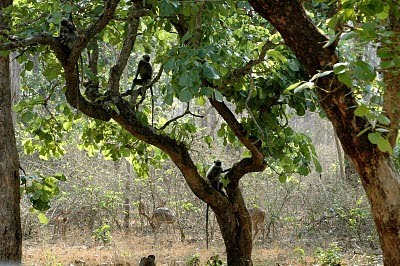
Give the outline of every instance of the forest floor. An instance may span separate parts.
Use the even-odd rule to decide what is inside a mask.
[[[157,266],[166,265],[205,265],[208,258],[218,254],[221,260],[226,261],[223,242],[221,239],[211,242],[209,250],[206,250],[204,241],[187,240],[183,244],[176,238],[162,234],[157,240],[157,244],[153,246],[153,235],[122,235],[114,234],[111,243],[106,245],[95,244],[92,239],[88,239],[78,234],[70,234],[64,239],[41,239],[40,242],[29,240],[24,241],[23,250],[23,265],[138,265],[141,257],[152,254],[156,255],[156,262]],[[255,266],[260,265],[321,265],[321,257],[317,256],[313,247],[299,248],[280,243],[264,243],[260,241],[253,246],[253,262]],[[347,250],[341,253],[326,251],[323,259],[332,259],[336,256],[340,257],[341,265],[381,265],[375,257],[353,250]],[[200,264],[188,264],[190,260],[194,261],[197,256]]]

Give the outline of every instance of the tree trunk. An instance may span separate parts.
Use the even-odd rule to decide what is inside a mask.
[[[400,182],[390,161],[387,157],[382,156],[370,164],[362,164],[358,162],[365,160],[364,158],[356,158],[355,166],[362,180],[363,185],[368,197],[371,207],[372,213],[378,232],[385,265],[400,265],[400,239],[399,235],[400,223]]]
[[[218,209],[214,208],[210,205],[216,216],[225,245],[227,254],[227,265],[247,266],[252,265],[251,255],[252,251],[252,228],[250,215],[247,209],[241,192],[236,182],[232,182],[227,186],[226,190],[229,197],[229,203],[220,205],[219,204]]]
[[[11,89],[9,55],[0,57],[0,211],[1,215],[0,230],[0,264],[3,262],[12,262],[17,263],[21,262],[22,238],[21,230],[20,211],[19,176],[19,160],[16,145],[15,136],[12,118]],[[0,28],[7,28],[7,18],[3,17],[1,9],[12,4],[12,1],[2,1],[0,4]]]
[[[317,86],[322,89],[317,91],[321,105],[333,125],[345,152],[352,160],[361,179],[371,206],[372,213],[379,236],[385,265],[400,265],[400,181],[391,164],[390,158],[387,153],[383,153],[367,139],[368,132],[359,136],[360,131],[364,130],[367,121],[354,115],[354,106],[357,106],[357,102],[352,93],[351,89],[339,82],[336,76],[328,75],[317,80]],[[322,47],[329,40],[315,26],[306,14],[300,0],[248,0],[254,9],[276,27],[290,48],[294,52],[308,72],[312,76],[323,70],[331,70],[333,65],[339,61],[335,53],[335,43],[326,48]],[[393,146],[398,133],[400,104],[399,95],[400,82],[399,75],[390,74],[385,79],[387,86],[385,93],[385,99],[383,107],[390,119],[390,127],[389,140]],[[393,18],[392,26],[396,33],[400,33],[399,21]]]
[[[234,266],[247,266],[252,265],[251,255],[252,251],[251,224],[250,217],[246,209],[248,219],[244,219],[240,221],[238,213],[234,214],[232,206],[229,211],[225,210],[225,212],[219,213],[215,212],[221,233],[223,237],[226,249],[227,257],[227,265]],[[250,230],[246,230],[243,228],[250,228]]]

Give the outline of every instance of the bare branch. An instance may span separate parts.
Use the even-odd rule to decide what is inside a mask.
[[[191,115],[195,117],[203,118],[205,116],[195,114],[191,112],[189,108],[189,104],[188,104],[186,109],[185,112],[180,115],[177,116],[166,122],[161,128],[160,128],[156,130],[162,130],[164,129],[173,122],[176,121],[181,118],[189,114],[190,115]]]
[[[163,72],[163,66],[162,64],[158,73],[154,79],[152,81],[149,86],[151,87],[157,82],[158,82],[161,77],[161,76]]]
[[[38,45],[38,44],[54,46],[58,46],[56,41],[52,36],[41,34],[42,35],[38,35],[19,40],[19,39],[15,40],[11,39],[11,41],[6,43],[1,43],[0,46],[0,50],[13,50],[19,48]]]

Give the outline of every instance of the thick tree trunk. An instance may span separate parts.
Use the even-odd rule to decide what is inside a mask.
[[[400,181],[387,157],[380,156],[369,165],[360,163],[365,158],[356,158],[355,166],[362,180],[363,185],[368,197],[371,207],[374,220],[376,225],[380,240],[381,247],[383,252],[385,265],[400,265],[400,194]]]
[[[222,209],[220,204],[218,209],[212,207],[217,219],[221,233],[223,237],[227,254],[227,265],[247,266],[252,265],[251,255],[252,251],[252,230],[250,214],[247,209],[241,192],[236,182],[231,182],[226,189],[229,199],[228,203],[223,204]]]
[[[221,213],[219,212],[215,212],[221,233],[223,237],[226,249],[227,257],[227,265],[232,266],[247,266],[252,265],[251,255],[252,251],[251,224],[250,216],[247,210],[244,211],[248,214],[243,213],[239,214],[233,212],[233,206],[229,210],[225,209],[225,211]],[[241,216],[247,216],[247,219],[239,218]]]
[[[330,75],[317,80],[320,103],[333,125],[345,152],[351,159],[361,179],[371,206],[372,213],[379,236],[385,265],[400,265],[400,179],[391,166],[390,156],[379,151],[376,145],[371,144],[367,137],[368,132],[358,136],[365,127],[366,123],[364,119],[354,115],[354,107],[357,103],[350,89],[339,82],[335,76]],[[333,44],[327,48],[321,47],[327,42],[327,38],[316,28],[306,14],[299,0],[248,0],[257,12],[275,26],[282,36],[287,44],[300,60],[311,76],[322,70],[330,70],[338,61]],[[389,137],[393,146],[397,135],[399,120],[398,113],[400,102],[398,97],[399,75],[395,77],[386,78],[388,86],[386,90],[384,107],[391,121],[391,131]],[[395,32],[400,32],[399,21],[393,20],[397,23]]]
[[[12,116],[11,91],[9,56],[0,56],[0,212],[1,216],[0,229],[0,264],[3,262],[21,262],[21,250],[22,241],[20,215],[19,175],[19,160],[16,145]],[[2,1],[0,4],[0,27],[6,27],[7,19],[2,16],[1,9],[12,4],[12,1]]]

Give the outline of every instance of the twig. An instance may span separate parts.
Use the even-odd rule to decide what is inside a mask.
[[[202,118],[205,116],[195,114],[190,111],[189,108],[189,104],[188,104],[186,109],[185,112],[180,115],[177,116],[166,122],[162,127],[157,129],[158,130],[162,130],[164,129],[173,122],[176,121],[181,118],[188,114],[193,116],[196,117]]]
[[[251,110],[248,105],[248,103],[251,97],[253,89],[254,89],[254,81],[253,77],[250,71],[250,90],[245,102],[245,105],[248,112],[250,116],[254,122],[257,128],[261,135],[261,138],[259,138],[252,144],[255,144],[265,137],[264,133],[262,129],[256,120]]]

